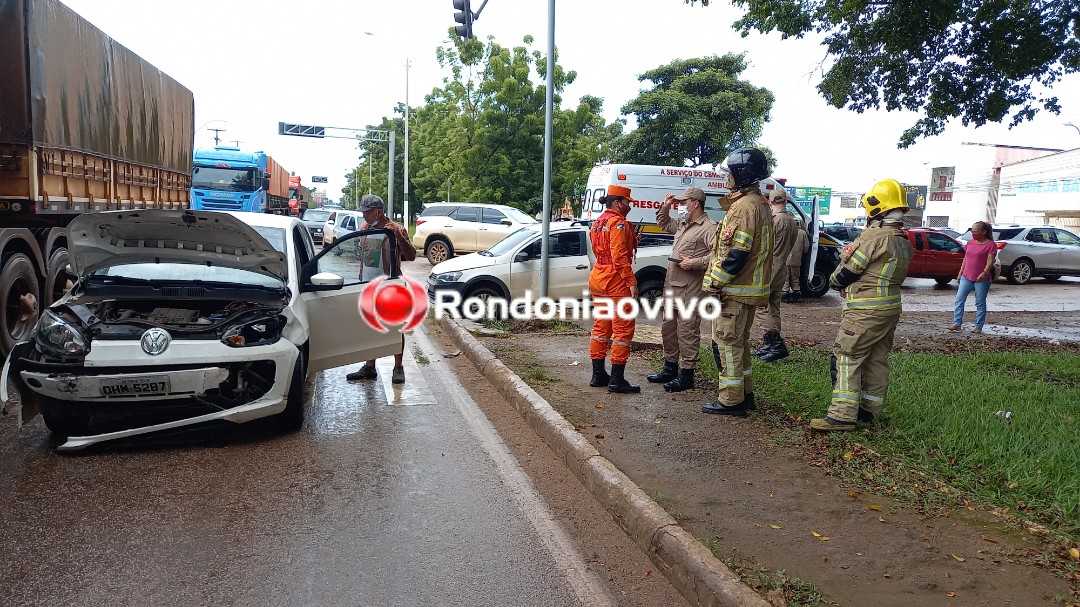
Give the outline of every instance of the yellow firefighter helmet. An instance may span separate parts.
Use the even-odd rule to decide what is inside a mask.
[[[900,209],[906,212],[909,208],[906,201],[907,194],[903,186],[896,179],[885,179],[874,185],[871,190],[863,195],[862,202],[867,214],[868,219],[875,219],[893,210]]]

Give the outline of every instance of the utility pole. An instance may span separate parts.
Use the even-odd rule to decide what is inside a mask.
[[[209,130],[215,132],[214,138],[215,146],[218,146],[220,142],[220,132],[224,132],[226,129],[214,128],[210,128],[206,130]]]

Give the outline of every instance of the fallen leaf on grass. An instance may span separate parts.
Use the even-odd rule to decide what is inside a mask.
[[[946,596],[951,598],[956,596],[956,592],[951,591],[947,591],[949,592],[946,592]]]
[[[950,554],[950,556],[954,559],[959,562],[965,562],[967,558],[954,554]]]
[[[817,538],[822,541],[828,541],[832,538],[827,537],[829,536],[824,536],[815,531],[811,531],[811,534],[816,538]]]
[[[848,496],[852,498],[857,498],[860,494],[860,492],[856,491],[849,491]]]
[[[651,575],[652,571],[651,569],[647,569],[644,574],[647,577]]]
[[[604,407],[605,406],[601,403],[598,403],[593,406],[597,409],[603,409]]]
[[[753,524],[754,528],[762,528],[762,525],[757,523],[755,523]]]
[[[770,528],[775,529],[780,529],[782,528],[781,525],[775,524],[769,524]]]
[[[1069,548],[1068,552],[1071,557],[1075,560],[1080,560],[1080,552],[1077,548],[1073,547],[1074,548]]]
[[[654,423],[657,425],[661,424],[661,420],[660,419],[656,419]]]
[[[883,509],[880,505],[874,504],[868,505],[868,509],[874,511],[882,511]]]
[[[886,520],[882,517],[879,516],[879,522],[884,523],[886,523]]]
[[[770,490],[769,498],[774,498],[775,496],[775,490]]]
[[[980,534],[980,539],[991,543],[998,544],[997,540],[994,539],[985,535],[986,534]]]
[[[851,460],[853,457],[853,453],[850,451],[848,451],[843,454],[843,459],[846,460]]]

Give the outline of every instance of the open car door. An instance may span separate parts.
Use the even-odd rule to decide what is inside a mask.
[[[397,327],[388,327],[386,333],[370,326],[360,314],[360,296],[365,288],[377,279],[400,281],[396,238],[388,229],[372,229],[351,233],[330,245],[302,268],[300,278],[301,300],[307,308],[310,321],[309,354],[308,368],[311,373],[335,367],[402,353],[404,340]]]

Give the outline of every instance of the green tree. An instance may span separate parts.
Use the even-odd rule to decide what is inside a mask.
[[[437,56],[441,66],[449,71],[443,86],[432,91],[414,114],[414,182],[416,197],[428,200],[444,199],[449,186],[452,199],[510,204],[532,214],[539,210],[543,191],[546,88],[542,85],[546,72],[546,58],[529,47],[534,40],[527,36],[520,47],[506,48],[489,38],[488,42],[455,40],[455,47],[438,49]],[[552,195],[553,204],[582,190],[592,164],[607,155],[610,142],[621,133],[622,124],[607,125],[602,116],[602,100],[585,96],[574,109],[560,110],[561,90],[577,76],[555,64]]]
[[[898,147],[910,147],[917,138],[941,133],[950,118],[959,118],[965,126],[1010,120],[1010,127],[1034,117],[1041,109],[1060,114],[1059,99],[1051,93],[1051,87],[1065,76],[1080,71],[1080,7],[1075,0],[906,0],[902,1],[776,0],[731,0],[747,12],[733,26],[745,36],[752,30],[767,33],[776,30],[784,37],[801,37],[810,32],[827,34],[823,43],[833,60],[817,89],[831,105],[860,112],[880,108],[919,111],[924,116],[902,134]]]
[[[622,114],[636,114],[638,127],[616,142],[616,156],[618,160],[643,164],[682,165],[688,160],[694,165],[720,164],[733,149],[755,144],[767,120],[775,97],[769,90],[755,86],[739,77],[747,67],[744,54],[730,54],[676,61],[641,74],[638,81],[651,81],[654,88],[642,92],[622,107]]]

